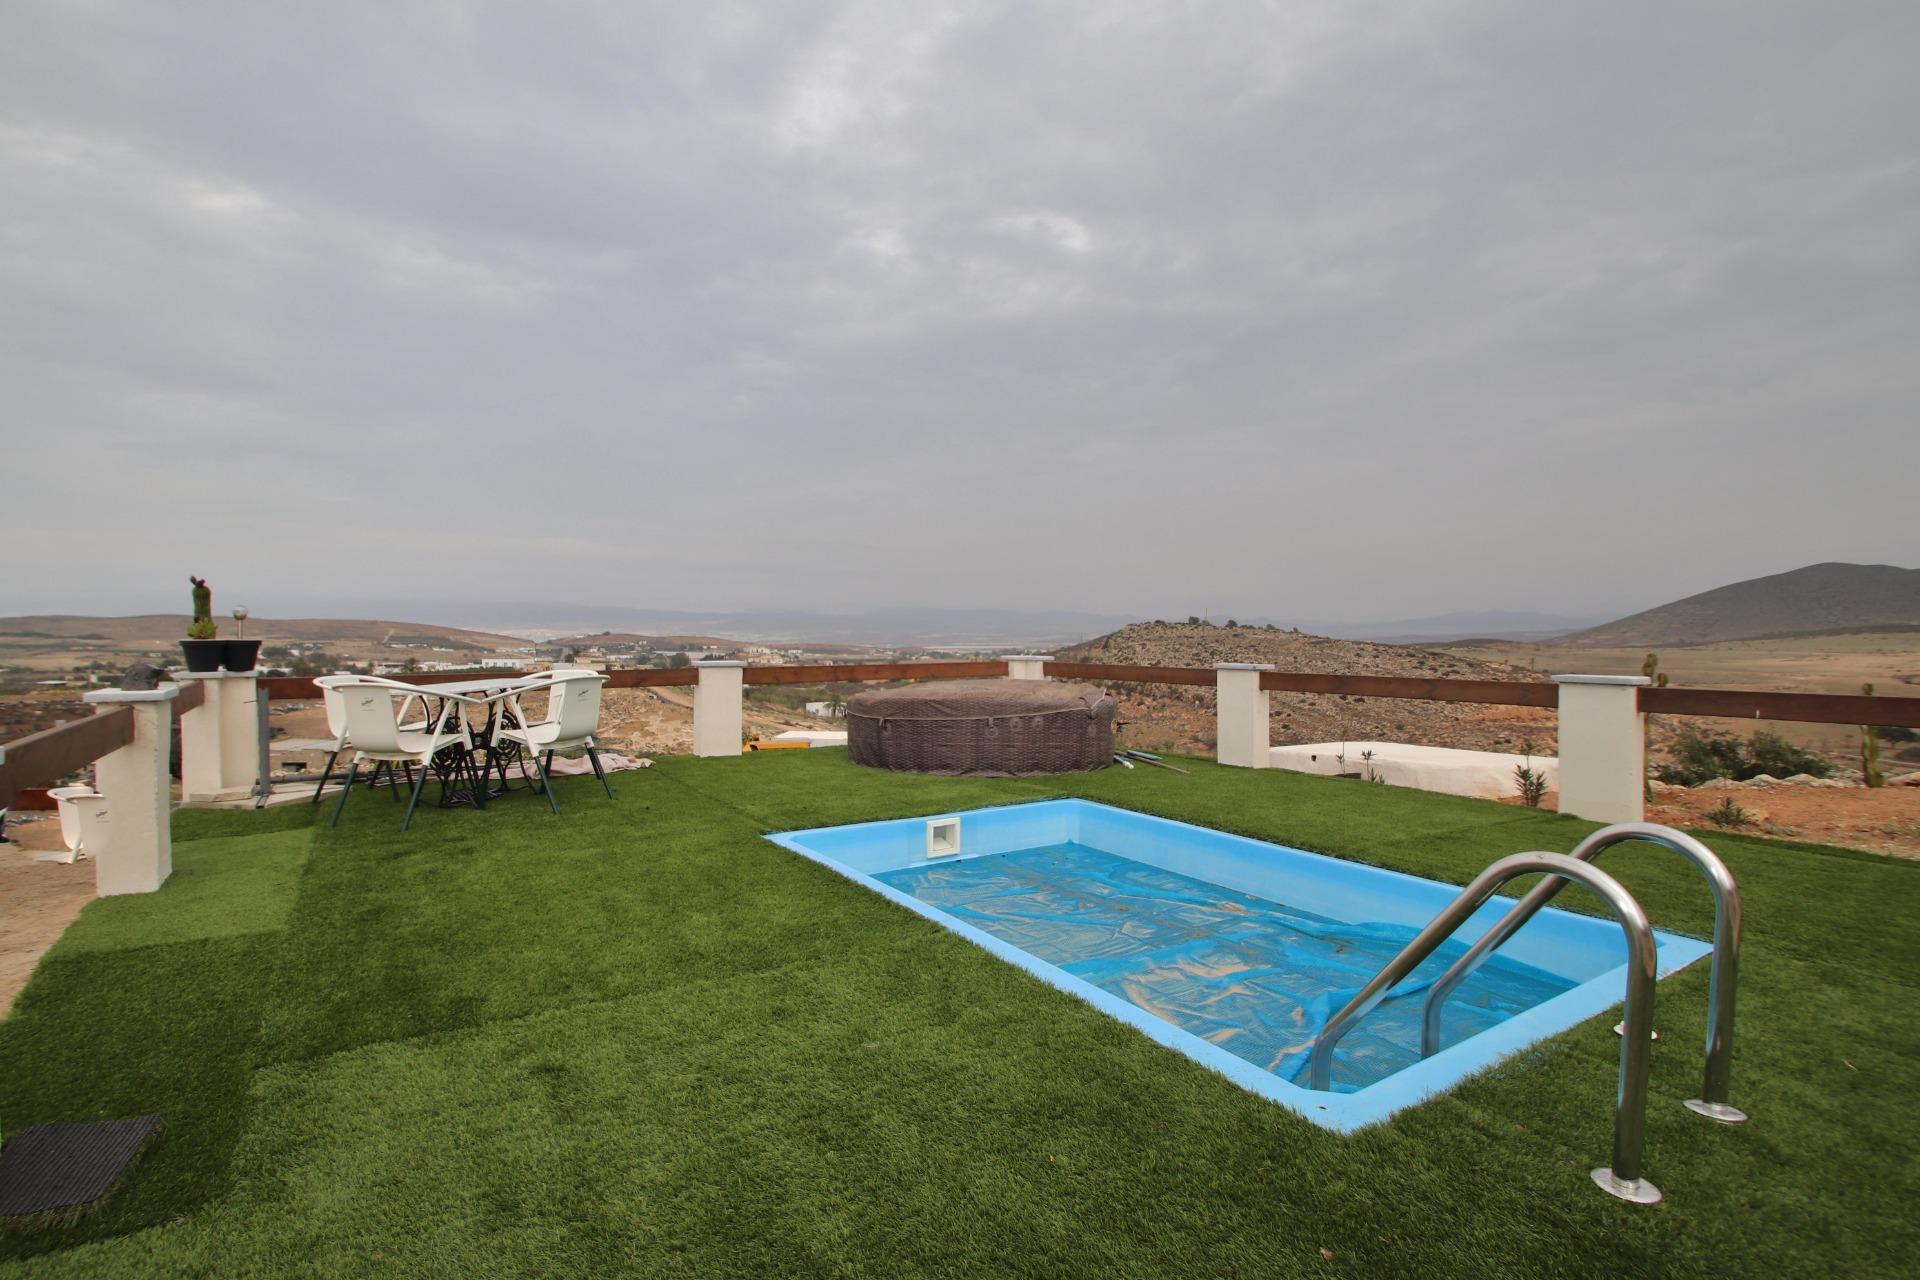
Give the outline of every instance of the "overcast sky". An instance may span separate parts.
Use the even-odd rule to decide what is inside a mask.
[[[183,610],[190,571],[268,616],[320,597],[543,599],[695,610],[945,603],[1112,612],[1369,618],[1500,607],[1601,615],[1820,560],[1920,563],[1920,3],[1680,3],[870,4],[38,3],[0,5],[0,424],[5,533],[0,612]]]

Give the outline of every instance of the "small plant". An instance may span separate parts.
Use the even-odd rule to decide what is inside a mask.
[[[1880,744],[1879,735],[1872,727],[1860,725],[1863,784],[1870,789],[1885,786],[1885,777],[1880,762]],[[1874,684],[1865,682],[1861,687],[1862,695],[1873,696]]]
[[[1530,756],[1535,744],[1529,739],[1522,743],[1522,749],[1526,757],[1525,764],[1515,767],[1514,774],[1519,796],[1523,804],[1536,809],[1541,805],[1548,783],[1544,771],[1533,768]]]
[[[1705,819],[1713,825],[1721,827],[1741,827],[1750,825],[1752,818],[1730,795],[1722,798],[1720,804],[1709,810],[1704,815]]]
[[[217,637],[217,625],[213,620],[211,610],[211,590],[205,579],[190,575],[193,616],[187,632],[188,639],[212,639]]]
[[[1361,752],[1361,758],[1365,764],[1365,782],[1376,784],[1385,785],[1385,778],[1373,769],[1374,752],[1370,749]]]

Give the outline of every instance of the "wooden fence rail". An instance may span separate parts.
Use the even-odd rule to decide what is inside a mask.
[[[1892,727],[1920,728],[1920,698],[1665,687],[1638,690],[1640,709],[1659,714]],[[1559,687],[1548,681],[1494,681],[1274,671],[1260,673],[1260,688],[1265,691],[1517,706],[1555,709]],[[1007,663],[995,660],[748,667],[743,672],[744,683],[755,686],[943,678],[980,678],[1006,675]],[[1211,668],[1052,661],[1045,666],[1048,677],[1116,683],[1141,683],[1214,687],[1217,673]],[[608,673],[608,688],[698,686],[697,667],[616,670]],[[306,677],[267,677],[259,683],[272,699],[316,699],[320,690]],[[428,686],[474,679],[476,672],[435,672],[410,675],[408,682]],[[176,704],[176,715],[197,706],[202,685],[190,681]],[[527,674],[518,671],[496,673],[505,678]]]
[[[1006,675],[1007,665],[1004,661],[968,662],[872,663],[745,668],[743,675],[747,685],[813,684],[839,682],[866,682],[934,678],[974,678]],[[692,687],[699,683],[698,667],[648,668],[607,671],[607,688]],[[270,699],[314,700],[320,697],[320,689],[307,677],[263,677],[259,683]],[[510,679],[538,673],[497,671],[485,673],[467,672],[416,673],[406,677],[406,682],[424,686],[469,681],[484,673]]]
[[[1637,691],[1640,711],[1663,714],[1888,727],[1920,728],[1920,697],[1907,697],[1795,693],[1649,686]]]
[[[129,707],[121,706],[5,743],[0,749],[0,807],[8,806],[21,789],[47,785],[134,741],[135,728],[134,715]]]
[[[195,680],[183,684],[178,695],[170,702],[171,714],[176,720],[183,715],[202,706],[206,699],[207,682]]]
[[[1008,668],[1006,661],[935,661],[906,663],[878,663],[747,667],[743,674],[746,685],[818,684],[837,682],[867,682],[937,678],[955,679],[1006,676]]]
[[[1193,668],[1065,662],[1048,662],[1045,669],[1049,677],[1125,683],[1130,682],[1214,686],[1217,674],[1210,668]]]
[[[1557,706],[1559,687],[1549,682],[1491,681],[1433,678],[1391,677],[1292,672],[1268,672],[1261,675],[1260,686],[1263,690],[1333,695],[1552,708]]]

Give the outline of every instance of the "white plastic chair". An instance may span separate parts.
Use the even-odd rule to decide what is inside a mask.
[[[331,742],[328,746],[329,756],[311,802],[317,806],[339,756],[350,743],[347,731],[345,703],[337,691],[342,685],[355,684],[382,685],[402,689],[414,688],[399,682],[377,677],[335,674],[315,678],[313,682],[321,691]],[[424,703],[416,719],[409,719],[410,708],[424,696],[416,690],[403,701],[398,716],[401,728],[423,730],[426,726]]]
[[[495,728],[494,742],[511,742],[526,748],[536,767],[546,796],[554,813],[559,813],[547,769],[554,753],[584,748],[610,799],[615,797],[599,758],[593,734],[598,728],[602,689],[608,677],[585,669],[557,669],[510,691],[504,699],[518,725]],[[525,694],[544,690],[550,695],[544,718],[530,721],[520,702]]]
[[[78,858],[97,856],[106,846],[110,820],[110,811],[102,795],[90,786],[70,786],[51,789],[47,795],[56,802],[62,839],[66,849],[65,855],[42,855],[35,860],[60,862],[70,864]]]
[[[346,783],[329,825],[337,825],[363,760],[386,765],[405,764],[413,786],[401,830],[407,830],[434,757],[447,748],[459,747],[470,764],[474,744],[461,707],[486,707],[484,702],[448,693],[438,693],[389,681],[359,679],[333,686],[342,701],[347,742],[355,752]],[[394,700],[430,696],[443,700],[443,706],[426,728],[403,726]],[[478,779],[475,784],[484,798],[486,779]]]

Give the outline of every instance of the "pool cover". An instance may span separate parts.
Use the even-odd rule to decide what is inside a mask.
[[[1062,844],[875,873],[874,877],[1280,1077],[1303,1085],[1308,1053],[1325,1021],[1410,940],[1416,930],[1403,925],[1340,922],[1075,843]],[[1417,1062],[1424,990],[1464,951],[1470,940],[1446,943],[1343,1039],[1335,1052],[1334,1091],[1355,1091]],[[1497,954],[1448,1000],[1443,1044],[1474,1035],[1573,987],[1575,983]]]

